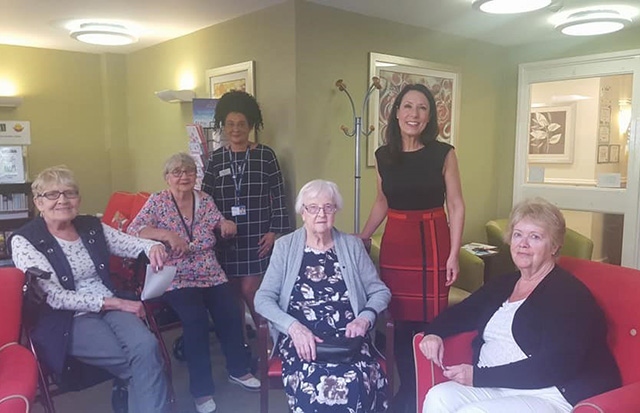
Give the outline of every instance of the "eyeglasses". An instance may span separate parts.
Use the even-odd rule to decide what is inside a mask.
[[[247,122],[243,121],[235,122],[228,121],[224,122],[224,128],[227,129],[231,130],[235,128],[239,129],[240,130],[244,130],[249,128],[249,126]]]
[[[183,174],[190,177],[196,175],[196,170],[194,169],[188,168],[190,169],[175,169],[169,172],[174,177],[178,178],[182,177]]]
[[[61,195],[64,195],[66,199],[75,199],[79,197],[79,192],[76,190],[67,190],[63,191],[50,191],[43,193],[37,195],[37,197],[43,197],[49,200],[55,200],[59,199]]]
[[[313,204],[309,205],[303,205],[304,209],[310,214],[314,215],[318,214],[322,210],[326,214],[332,214],[336,212],[337,211],[337,207],[335,205],[331,204],[325,204],[324,206],[320,206]]]

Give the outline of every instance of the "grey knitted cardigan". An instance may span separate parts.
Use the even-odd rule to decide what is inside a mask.
[[[274,343],[276,343],[279,331],[286,335],[290,326],[296,319],[287,313],[289,302],[294,285],[301,268],[306,238],[306,229],[302,227],[292,233],[278,239],[275,243],[269,266],[254,300],[256,311],[270,321],[270,332]],[[375,315],[368,311],[361,311],[365,307],[369,307],[380,313],[386,309],[391,297],[390,289],[380,280],[378,273],[361,240],[353,235],[348,235],[333,228],[332,233],[335,249],[349,295],[350,304],[355,314],[369,320],[372,327],[375,321]]]

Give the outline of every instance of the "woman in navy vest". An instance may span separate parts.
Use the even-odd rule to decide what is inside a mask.
[[[166,255],[163,244],[127,235],[101,223],[98,218],[78,214],[80,199],[79,189],[72,172],[64,166],[49,168],[41,172],[31,185],[35,204],[41,215],[18,230],[11,237],[12,259],[21,271],[33,266],[52,273],[49,280],[36,280],[47,296],[46,305],[41,310],[31,333],[41,359],[54,373],[61,374],[66,367],[67,357],[72,356],[85,363],[103,368],[121,379],[129,380],[129,393],[135,412],[168,412],[168,389],[157,341],[141,320],[144,315],[142,302],[117,298],[109,278],[109,254],[134,258],[144,251],[154,267],[162,267]]]

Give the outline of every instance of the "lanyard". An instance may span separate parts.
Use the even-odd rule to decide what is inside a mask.
[[[232,151],[228,148],[228,154],[232,175],[235,191],[235,205],[240,205],[240,199],[241,187],[243,179],[245,169],[248,161],[249,155],[250,146],[248,146],[245,153],[245,157],[240,166],[237,165],[237,161],[232,160]]]
[[[195,199],[195,195],[193,195],[192,212],[192,218],[190,227],[187,225],[182,213],[181,213],[176,200],[172,193],[171,195],[172,199],[187,235],[190,242],[193,242],[193,228],[195,220],[195,205],[196,201]]]

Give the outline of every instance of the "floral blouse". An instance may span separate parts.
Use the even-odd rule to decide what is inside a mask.
[[[179,257],[168,248],[168,258],[164,265],[177,266],[177,272],[169,290],[184,288],[204,288],[219,285],[227,281],[227,278],[216,258],[214,247],[217,241],[214,231],[219,225],[223,217],[210,195],[194,190],[195,210],[193,222],[184,216],[184,223],[174,202],[170,191],[167,189],[150,196],[146,203],[127,229],[128,234],[138,235],[143,228],[150,227],[176,232],[182,239],[191,244],[190,250],[185,254]],[[193,242],[190,241],[185,225],[193,232]]]
[[[47,302],[53,309],[70,310],[77,311],[76,315],[88,312],[99,312],[103,305],[104,298],[113,297],[113,293],[103,284],[91,259],[88,251],[80,238],[75,241],[68,241],[56,238],[69,263],[74,278],[75,290],[66,290],[60,283],[58,277],[46,256],[39,251],[24,237],[17,235],[12,238],[12,258],[17,268],[24,271],[28,268],[34,266],[53,274],[49,280],[37,280],[39,285],[47,295]],[[120,232],[106,224],[102,225],[109,252],[113,255],[130,258],[135,258],[142,252],[148,255],[151,248],[159,243],[151,240],[142,240]]]

